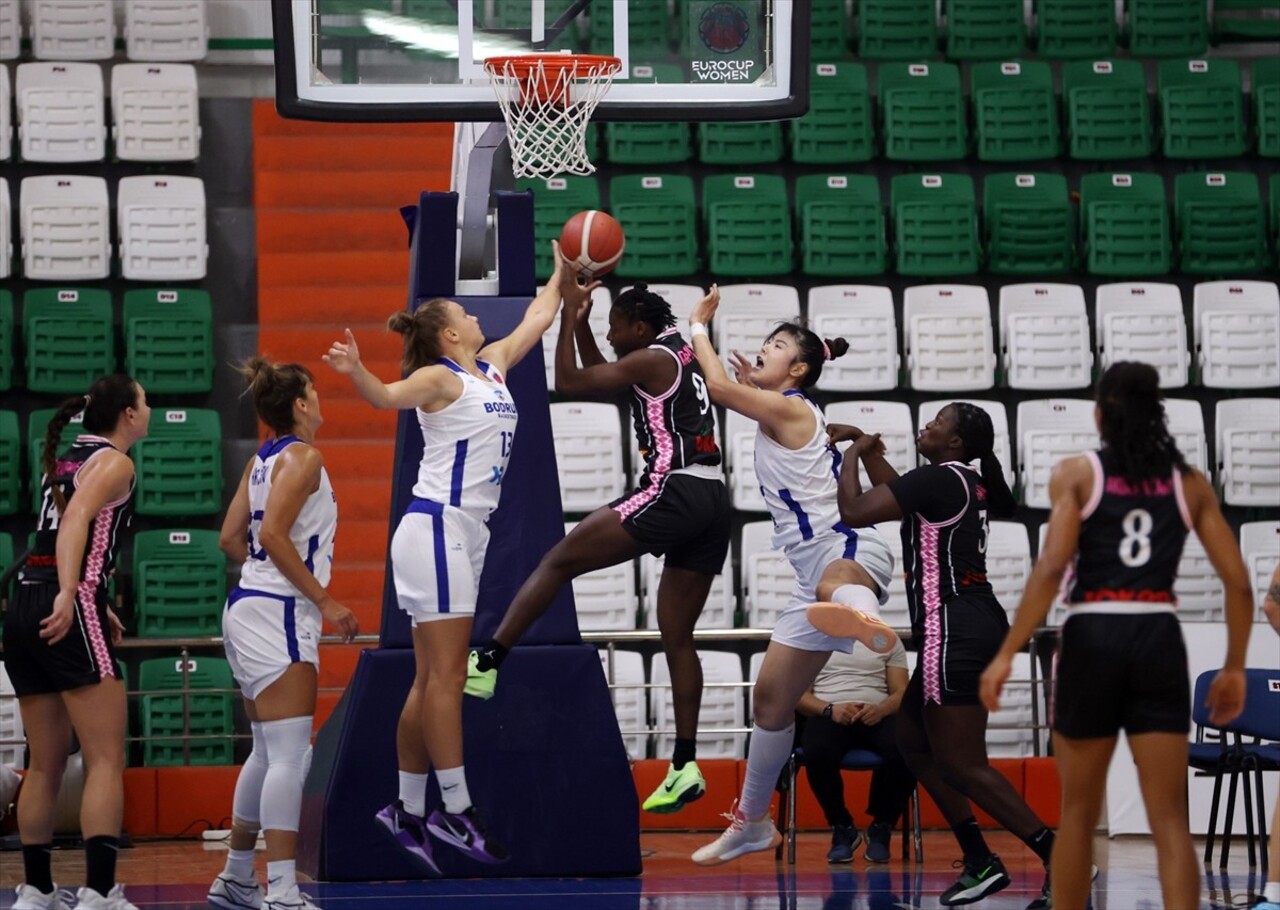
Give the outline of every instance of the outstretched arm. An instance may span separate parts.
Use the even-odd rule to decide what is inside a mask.
[[[460,381],[446,368],[432,365],[421,367],[404,379],[390,383],[384,383],[366,369],[360,359],[359,348],[350,329],[345,329],[345,341],[332,343],[328,352],[321,359],[337,372],[349,376],[361,396],[378,409],[405,409],[421,407],[429,411],[437,409],[455,399],[460,392]]]
[[[561,302],[561,276],[565,269],[565,264],[559,250],[558,242],[552,240],[555,269],[551,279],[543,289],[531,302],[521,322],[509,335],[486,346],[477,355],[478,359],[491,363],[503,373],[516,365],[541,338],[552,325]]]

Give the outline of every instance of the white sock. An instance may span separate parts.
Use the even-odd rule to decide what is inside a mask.
[[[779,731],[765,730],[753,724],[746,773],[738,809],[748,821],[757,821],[767,812],[780,774],[791,755],[794,737],[794,723]]]
[[[425,791],[428,774],[419,774],[403,771],[398,771],[399,789],[398,796],[406,812],[417,817],[422,817],[425,813]]]
[[[255,878],[254,862],[255,850],[251,848],[247,850],[229,849],[226,864],[223,870],[225,874],[241,880],[247,880]]]
[[[470,808],[472,804],[467,785],[463,766],[448,769],[437,769],[436,774],[442,797],[445,811],[452,814],[459,814]]]
[[[310,758],[310,739],[312,728],[312,716],[304,716],[262,723],[264,740],[267,744],[268,768],[262,785],[261,824],[264,830],[298,831],[304,777]]]
[[[880,616],[880,608],[877,596],[868,588],[861,585],[847,584],[839,587],[832,594],[833,601],[850,607],[863,613],[878,617]]]
[[[268,891],[268,897],[284,895],[296,887],[296,860],[280,860],[267,863]]]
[[[1280,880],[1267,882],[1264,886],[1263,895],[1265,901],[1276,903],[1280,903]],[[1278,836],[1275,833],[1271,836]]]

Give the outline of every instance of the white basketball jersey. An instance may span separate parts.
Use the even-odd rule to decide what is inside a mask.
[[[754,454],[755,473],[774,525],[772,544],[775,549],[782,550],[835,529],[844,530],[840,522],[837,500],[837,482],[841,456],[833,446],[828,445],[824,415],[817,405],[797,390],[788,390],[785,395],[800,396],[814,414],[816,421],[815,434],[801,449],[787,449],[769,437],[761,430],[757,432]]]
[[[502,481],[509,461],[517,423],[517,411],[514,400],[499,371],[490,364],[476,361],[490,381],[481,380],[445,358],[437,362],[454,371],[463,383],[462,395],[442,410],[430,413],[417,409],[418,421],[423,435],[424,449],[413,496],[456,507],[480,520],[485,520],[498,504]]]
[[[301,442],[291,435],[267,441],[257,453],[250,476],[248,493],[250,512],[248,540],[249,557],[242,568],[240,584],[242,588],[290,596],[301,596],[275,565],[260,544],[260,531],[272,485],[272,476],[277,458],[291,444]],[[301,559],[322,587],[326,587],[330,578],[337,521],[336,497],[327,473],[322,467],[318,489],[307,498],[290,531],[290,538]]]

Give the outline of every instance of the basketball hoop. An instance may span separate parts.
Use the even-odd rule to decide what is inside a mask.
[[[528,54],[485,58],[484,66],[496,93],[506,124],[515,177],[550,177],[564,173],[587,175],[596,171],[586,155],[586,132],[592,113],[611,85],[614,76],[622,66],[617,57],[583,54]]]

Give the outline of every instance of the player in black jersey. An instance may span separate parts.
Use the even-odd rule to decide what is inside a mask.
[[[1157,854],[1164,907],[1199,907],[1200,882],[1189,832],[1185,791],[1191,697],[1185,646],[1175,614],[1174,581],[1187,531],[1194,529],[1224,585],[1228,643],[1224,666],[1212,683],[1207,702],[1215,725],[1227,724],[1243,710],[1245,653],[1252,619],[1252,590],[1234,535],[1222,515],[1208,479],[1187,464],[1168,431],[1155,368],[1143,363],[1119,362],[1109,367],[1098,382],[1096,416],[1103,448],[1061,461],[1050,480],[1051,511],[1046,539],[1004,644],[982,676],[982,701],[994,711],[1014,655],[1044,622],[1062,580],[1068,578],[1068,613],[1061,630],[1050,704],[1055,753],[1062,786],[1062,817],[1053,858],[1052,904],[1058,910],[1084,907],[1088,897],[1093,833],[1101,811],[1108,769],[1119,731],[1124,730],[1135,760]]]
[[[61,898],[52,881],[50,857],[55,805],[74,731],[80,743],[86,772],[80,820],[86,855],[87,885],[78,892],[77,908],[132,908],[114,877],[122,815],[126,697],[114,651],[124,629],[109,603],[107,585],[114,570],[121,534],[130,522],[135,470],[126,450],[147,434],[150,411],[143,389],[129,377],[117,374],[98,379],[85,395],[65,400],[49,423],[42,453],[43,493],[34,544],[20,570],[4,629],[5,664],[17,696],[31,756],[17,812],[26,875],[14,906],[25,908],[63,907]],[[65,451],[57,451],[63,429],[83,411],[80,433]]]
[[[971,801],[1024,841],[1048,865],[1054,836],[1003,775],[990,766],[986,750],[987,710],[978,702],[978,676],[1001,645],[1008,627],[1007,617],[988,582],[985,556],[989,516],[1011,515],[1016,505],[993,450],[994,432],[989,414],[973,404],[953,402],[942,409],[917,436],[917,451],[930,463],[899,476],[884,458],[880,438],[851,427],[831,427],[832,441],[855,441],[841,468],[839,491],[841,519],[855,528],[900,518],[912,629],[920,657],[898,713],[897,742],[913,773],[942,810],[964,853],[964,870],[956,883],[939,898],[944,907],[974,902],[1007,886],[1011,881],[1000,859],[991,852],[976,823]],[[808,613],[815,626],[838,635],[842,615],[833,605],[814,605]],[[873,486],[863,493],[857,467],[859,457]],[[979,460],[980,473],[969,466]]]
[[[629,390],[636,434],[646,466],[637,489],[590,514],[548,553],[520,589],[488,645],[479,651],[469,670],[467,693],[484,697],[492,696],[496,669],[526,629],[546,610],[558,590],[578,576],[649,554],[666,555],[657,597],[658,624],[671,675],[676,731],[674,755],[666,779],[642,805],[646,811],[673,813],[705,793],[705,781],[697,766],[695,740],[702,688],[702,673],[692,634],[716,575],[721,572],[729,547],[731,509],[705,380],[691,347],[674,327],[675,319],[666,301],[641,283],[619,295],[612,306],[608,339],[619,359],[606,362],[589,330],[590,295],[599,282],[580,285],[575,271],[566,267],[561,285],[564,308],[556,354],[556,391],[569,396],[615,395]]]

